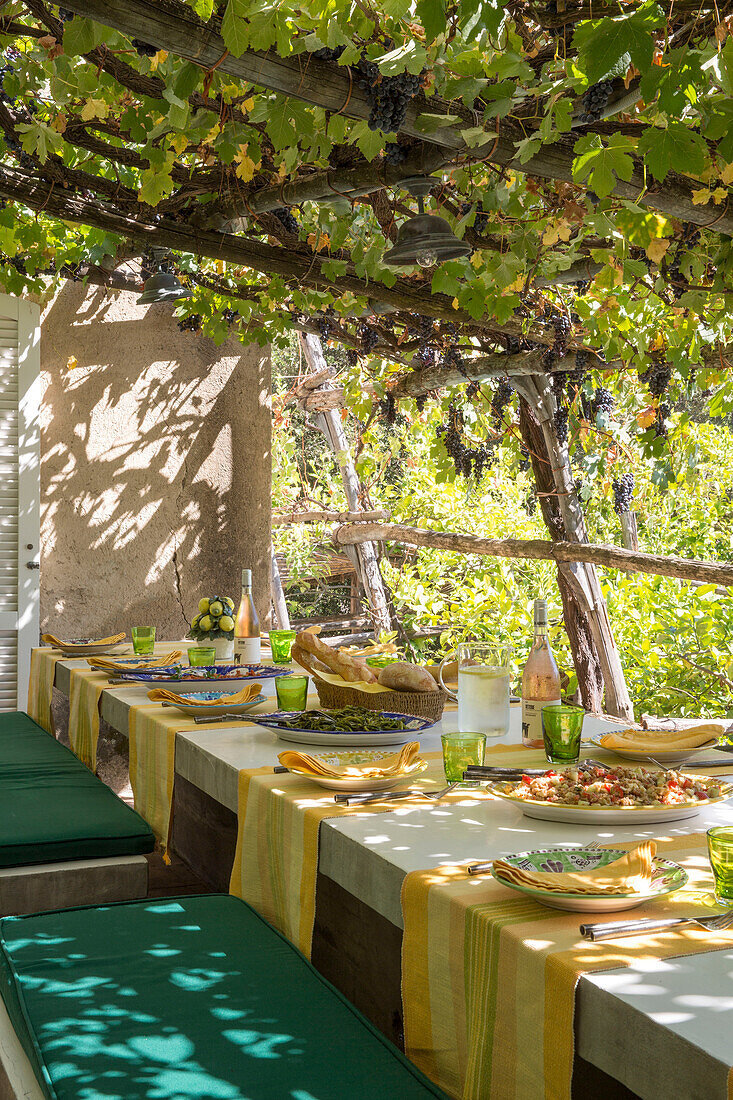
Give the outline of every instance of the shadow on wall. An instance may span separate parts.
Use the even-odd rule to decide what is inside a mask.
[[[261,616],[269,607],[270,487],[270,350],[242,344],[234,338],[218,348],[208,338],[179,330],[170,304],[136,305],[135,295],[68,283],[47,308],[42,319],[41,367],[45,386],[42,422],[41,522],[41,628],[72,636],[107,634],[144,623],[156,624],[160,637],[181,638],[201,596],[216,593],[238,596],[241,566],[252,566]]]

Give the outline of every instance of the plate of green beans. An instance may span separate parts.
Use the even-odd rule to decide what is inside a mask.
[[[301,744],[336,744],[356,747],[371,744],[403,744],[413,739],[415,735],[435,724],[432,720],[394,712],[376,711],[357,706],[349,706],[338,709],[295,712],[280,711],[256,716],[256,722],[276,730],[280,739]]]

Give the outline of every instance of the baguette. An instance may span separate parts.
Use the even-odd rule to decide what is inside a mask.
[[[439,688],[430,672],[423,667],[405,662],[394,662],[379,671],[378,681],[381,685],[398,691],[419,692],[437,692]]]
[[[377,678],[364,659],[348,657],[340,653],[316,636],[310,633],[302,632],[296,636],[296,643],[301,649],[312,655],[325,664],[331,671],[340,676],[347,682],[358,682],[363,681],[371,683],[375,682]]]
[[[317,678],[322,671],[328,671],[327,667],[308,653],[301,647],[294,643],[292,647],[291,654],[292,659],[299,665],[307,670]]]

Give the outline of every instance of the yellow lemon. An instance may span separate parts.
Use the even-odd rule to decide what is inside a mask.
[[[203,614],[209,611],[210,606],[210,602],[208,598],[204,598],[199,601],[198,608],[199,612]]]
[[[211,629],[212,625],[212,618],[208,615],[204,615],[200,620],[198,626],[201,631],[207,632]]]
[[[231,611],[234,609],[234,602],[230,597],[225,597],[221,600],[227,608]]]
[[[227,632],[233,630],[234,626],[234,622],[233,618],[229,615],[224,615],[220,619],[219,624],[220,630]]]
[[[215,617],[219,617],[223,614],[224,610],[223,604],[218,600],[214,600],[210,605],[208,610],[211,616]]]
[[[196,629],[199,625],[202,617],[200,613],[193,618],[191,625],[191,629]]]

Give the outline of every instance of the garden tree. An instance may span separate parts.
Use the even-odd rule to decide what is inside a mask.
[[[85,278],[110,287],[142,281],[162,256],[190,283],[194,296],[178,306],[182,324],[221,339],[234,324],[244,340],[279,341],[293,325],[344,345],[352,355],[343,391],[357,412],[364,414],[364,382],[374,381],[388,420],[402,395],[422,403],[430,392],[468,380],[465,391],[449,391],[437,458],[464,477],[487,466],[497,436],[520,436],[556,507],[548,521],[553,539],[585,539],[567,443],[582,466],[587,438],[607,431],[615,390],[640,375],[649,397],[620,442],[609,440],[608,454],[634,446],[655,461],[659,483],[672,479],[666,451],[679,425],[670,414],[681,389],[708,392],[710,413],[723,414],[733,406],[725,348],[731,337],[733,132],[733,8],[711,0],[609,4],[601,9],[577,0],[458,0],[332,0],[307,6],[214,0],[68,0],[62,9],[34,0],[2,6],[3,71],[0,124],[4,145],[0,170],[2,279],[9,292],[44,289],[49,278]],[[628,715],[629,702],[594,568],[576,565],[560,579],[568,618],[573,599],[585,620],[581,688],[588,703],[597,704],[602,671],[609,708]],[[439,213],[467,245],[467,256],[427,268],[391,268],[384,254],[417,206],[404,182],[417,175],[431,177],[427,210]],[[618,472],[619,501],[627,508],[631,487]]]

